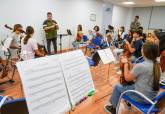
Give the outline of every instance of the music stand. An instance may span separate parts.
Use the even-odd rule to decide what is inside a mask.
[[[72,35],[73,35],[70,29],[67,29],[67,32],[69,36],[69,49],[67,50],[70,50],[70,42],[71,44],[70,40]]]
[[[68,36],[69,34],[71,37],[72,34],[70,29],[67,29]]]
[[[62,53],[62,38],[63,36],[67,36],[69,34],[60,34],[58,35],[60,38],[60,44],[59,42],[60,48],[60,53]]]

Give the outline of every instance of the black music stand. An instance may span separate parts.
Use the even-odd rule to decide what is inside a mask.
[[[57,35],[60,37],[60,44],[59,42],[60,48],[60,53],[62,53],[62,37],[65,36],[69,36],[67,35],[71,36],[72,34],[70,29],[65,30],[67,31],[67,34],[61,34]],[[69,42],[69,44],[70,44],[70,43]]]
[[[69,38],[69,47],[68,52],[70,49],[70,44],[71,44],[70,40],[72,35],[73,35],[70,29],[67,29],[67,31]]]
[[[68,36],[69,34],[71,37],[72,34],[70,29],[67,29]]]
[[[59,34],[60,38],[60,44],[59,42],[60,48],[60,53],[62,53],[62,38],[63,36],[67,36],[69,34]]]

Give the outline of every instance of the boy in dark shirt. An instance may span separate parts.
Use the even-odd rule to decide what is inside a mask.
[[[133,38],[131,44],[131,46],[129,48],[130,52],[133,54],[131,58],[132,62],[135,62],[138,58],[142,56],[141,51],[142,45],[143,47],[143,42],[141,38],[140,39],[141,31],[135,31],[133,34]]]

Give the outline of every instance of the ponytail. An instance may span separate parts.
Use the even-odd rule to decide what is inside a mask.
[[[158,91],[159,89],[159,82],[161,73],[160,68],[160,64],[156,61],[154,61],[153,68],[153,77],[154,75],[153,80],[153,89],[154,91]]]
[[[24,39],[23,43],[26,44],[28,43],[28,41],[31,37],[31,36],[34,32],[34,31],[33,27],[29,26],[28,26],[26,30],[26,37]]]
[[[23,43],[26,44],[27,44],[28,41],[31,37],[30,33],[29,35],[28,33],[24,39]]]

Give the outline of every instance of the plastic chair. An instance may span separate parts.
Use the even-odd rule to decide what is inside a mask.
[[[87,57],[87,59],[88,63],[91,68],[96,68],[96,66],[99,66],[99,70],[99,75],[102,76],[101,64],[99,65],[100,61],[101,60],[99,55],[97,51],[93,53],[91,57]]]
[[[137,91],[133,90],[129,90],[124,92],[123,92],[120,97],[116,112],[118,114],[120,105],[120,103],[122,99],[128,102],[136,108],[141,112],[144,114],[151,114],[151,113],[155,114],[161,111],[162,109],[165,105],[165,91],[158,95],[153,101],[151,100],[143,94]],[[135,101],[128,96],[128,94],[130,94],[131,93],[136,94],[142,98],[143,99],[147,101],[149,103],[143,104],[139,103]]]
[[[160,82],[160,87],[161,89],[165,89],[165,82],[163,81]]]
[[[2,96],[0,96],[0,105],[1,103],[0,110],[0,114],[29,114],[26,102],[26,100],[24,99],[8,100],[8,97]]]
[[[89,40],[87,35],[83,35],[82,42],[80,42],[79,41],[78,46],[79,49],[80,45],[86,45],[87,41]]]
[[[98,65],[100,61],[101,60],[99,55],[98,52],[94,52],[92,56],[91,57],[87,57],[87,61],[88,61],[90,67],[94,67]]]
[[[96,66],[96,63],[91,59],[93,58],[87,57],[87,60],[90,67]]]
[[[102,44],[103,39],[101,38],[103,37],[96,37],[92,40],[92,44],[86,46],[85,55],[87,51],[87,49],[93,50],[91,49],[97,50],[95,49],[99,49]]]
[[[134,63],[136,64],[144,62],[144,57],[142,56],[138,58]]]
[[[89,40],[87,35],[83,35],[83,41],[84,43],[88,41]]]

